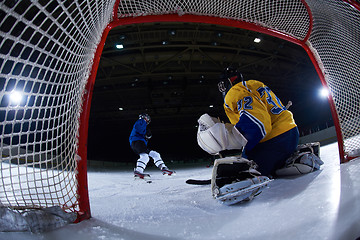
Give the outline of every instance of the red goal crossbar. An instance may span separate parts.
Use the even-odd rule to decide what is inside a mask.
[[[157,1],[88,0],[84,2],[72,1],[1,1],[0,31],[2,38],[0,45],[0,119],[2,120],[0,140],[2,153],[0,164],[1,181],[0,190],[0,205],[16,209],[39,208],[57,205],[67,211],[78,212],[78,221],[91,217],[87,178],[87,149],[88,127],[92,95],[101,54],[109,31],[117,26],[151,22],[184,22],[213,24],[255,31],[282,39],[301,46],[307,53],[315,68],[323,86],[330,90],[329,101],[338,141],[340,162],[344,163],[354,157],[353,153],[360,149],[360,78],[360,27],[360,3],[354,0],[303,0],[265,1],[211,0]],[[20,92],[24,97],[16,104],[11,98],[12,94]]]

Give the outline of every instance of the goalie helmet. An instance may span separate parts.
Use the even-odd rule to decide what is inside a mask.
[[[243,76],[235,67],[226,67],[220,76],[220,80],[218,84],[218,88],[221,93],[222,93],[224,99],[229,89],[230,91],[231,87],[240,82],[244,81]]]
[[[148,125],[149,123],[150,125],[151,120],[150,116],[146,113],[141,114],[139,115],[139,119],[144,119]]]

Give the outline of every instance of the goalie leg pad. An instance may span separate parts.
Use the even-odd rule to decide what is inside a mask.
[[[320,166],[324,164],[324,163],[315,153],[311,152],[296,152],[295,154],[286,161],[286,166],[283,168],[276,170],[276,174],[279,176],[288,176],[306,174],[320,169]]]
[[[263,188],[271,181],[268,177],[262,176],[256,169],[256,164],[252,161],[242,158],[239,156],[234,156],[221,159],[217,159],[214,164],[211,182],[212,196],[222,203],[228,205],[251,200],[256,196],[261,193]]]
[[[298,163],[296,163],[289,166],[277,170],[276,173],[279,176],[292,176],[306,174],[311,172],[314,171],[313,168],[307,165]]]
[[[299,153],[306,152],[314,153],[316,156],[320,157],[320,142],[311,142],[313,143],[309,143],[301,144],[297,146],[297,150]]]
[[[215,198],[222,203],[226,205],[230,205],[246,201],[252,200],[255,196],[259,195],[262,191],[268,184],[271,180],[265,176],[258,176],[260,177],[255,177],[251,179],[247,179],[236,183],[226,185],[219,189],[219,194]]]

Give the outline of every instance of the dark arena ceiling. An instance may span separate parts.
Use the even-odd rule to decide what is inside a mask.
[[[220,72],[227,66],[237,66],[243,74],[245,79],[254,79],[262,81],[272,89],[286,106],[288,100],[293,103],[290,109],[293,113],[302,135],[312,129],[331,122],[331,116],[327,100],[318,98],[317,92],[321,86],[320,80],[307,54],[301,47],[289,42],[266,35],[242,29],[199,23],[145,23],[115,27],[110,31],[103,50],[97,74],[92,100],[89,127],[89,159],[107,158],[116,161],[131,161],[137,157],[130,150],[128,139],[132,126],[142,112],[148,112],[153,120],[150,125],[153,135],[150,144],[151,148],[172,159],[199,156],[203,154],[196,141],[197,120],[204,112],[227,121],[222,105],[223,101],[217,87]],[[254,38],[259,38],[261,42],[255,43]],[[123,48],[116,48],[121,44]]]

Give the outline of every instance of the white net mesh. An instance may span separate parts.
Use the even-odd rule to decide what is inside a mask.
[[[270,30],[274,30],[302,41],[306,41],[310,34],[307,44],[314,48],[310,48],[318,58],[318,64],[324,72],[326,81],[333,97],[339,120],[344,143],[344,151],[349,152],[360,147],[359,139],[354,137],[360,134],[360,94],[358,90],[360,86],[360,69],[359,65],[360,57],[360,11],[345,1],[329,0],[285,0],[279,1],[275,0],[233,1],[220,0],[166,1],[149,1],[145,2],[133,0],[120,1],[118,12],[118,18],[153,15],[175,14],[182,15],[187,14],[218,17],[252,23]],[[311,26],[311,16],[314,20]]]
[[[0,205],[9,206],[15,208],[28,208],[45,207],[57,205],[70,211],[78,211],[77,178],[77,162],[76,158],[78,139],[79,117],[82,105],[82,97],[92,64],[93,57],[103,31],[110,20],[114,1],[94,1],[13,1],[1,1],[0,20],[1,43],[0,54],[0,134],[1,148],[0,171]]]
[[[309,16],[306,8],[301,1],[288,0],[282,1],[274,0],[262,1],[264,0],[246,1],[207,0],[179,1],[168,1],[164,0],[154,1],[143,1],[125,0],[120,2],[118,10],[118,18],[153,15],[176,14],[182,15],[187,14],[217,17],[254,23],[268,28],[278,30],[301,39],[305,38],[309,28]]]
[[[335,104],[340,123],[344,143],[345,151],[350,152],[356,149],[360,148],[360,139],[353,136],[360,135],[360,67],[359,63],[360,59],[360,12],[346,2],[339,1],[309,0],[307,2],[311,8],[314,20],[313,30],[309,40],[320,56],[321,64],[323,64],[325,73],[325,79],[331,91]]]
[[[45,207],[55,205],[59,205],[66,209],[77,211],[78,205],[77,187],[77,162],[76,158],[78,143],[79,117],[82,105],[82,98],[95,52],[105,28],[110,20],[115,0],[57,1],[42,0],[38,1],[5,1],[0,1],[0,123],[1,140],[0,178],[0,204],[17,208]],[[359,134],[360,99],[359,95],[360,57],[360,15],[359,10],[344,1],[334,0],[255,0],[249,1],[227,0],[154,0],[150,1],[132,0],[120,0],[117,14],[119,18],[155,15],[176,14],[181,16],[185,14],[214,17],[242,21],[262,27],[302,41],[307,39],[325,74],[325,79],[331,90],[339,118],[346,151],[351,151],[359,147],[359,139],[355,136]],[[314,21],[312,31],[311,15]]]

